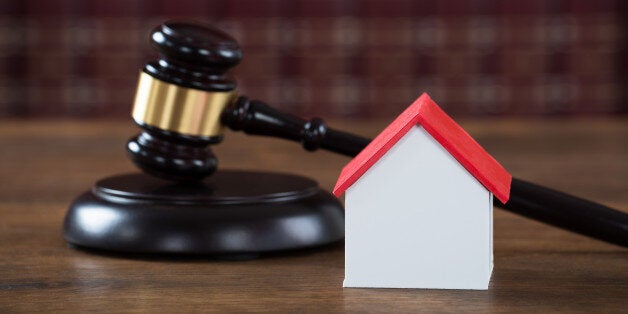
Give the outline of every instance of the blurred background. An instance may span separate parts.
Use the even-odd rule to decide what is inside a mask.
[[[299,115],[332,118],[392,117],[399,113],[425,90],[453,116],[558,115],[606,115],[627,113],[626,38],[626,1],[616,0],[501,1],[495,0],[366,0],[234,0],[193,1],[105,0],[82,1],[60,0],[1,0],[0,5],[0,117],[129,117],[138,74],[145,61],[156,57],[147,41],[150,30],[165,20],[185,18],[216,25],[233,35],[243,46],[244,60],[234,72],[243,93]]]

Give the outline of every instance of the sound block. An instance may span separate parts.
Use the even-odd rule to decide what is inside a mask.
[[[344,238],[344,211],[338,200],[329,193],[319,188],[315,181],[301,176],[277,173],[240,171],[219,171],[212,176],[199,183],[175,183],[139,173],[112,176],[98,181],[92,189],[78,197],[71,205],[64,221],[63,234],[66,241],[79,247],[117,252],[171,254],[195,254],[229,256],[255,256],[261,253],[315,247],[339,241]]]

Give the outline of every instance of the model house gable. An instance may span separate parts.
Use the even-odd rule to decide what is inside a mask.
[[[510,191],[511,175],[464,130],[439,107],[427,94],[423,93],[419,98],[400,115],[348,164],[343,169],[335,186],[333,193],[338,197],[361,177],[366,171],[395,145],[413,126],[420,125],[466,169],[502,202],[507,203]]]

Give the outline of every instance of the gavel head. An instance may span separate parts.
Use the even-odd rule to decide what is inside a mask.
[[[159,60],[147,63],[140,74],[132,116],[134,120],[143,130],[141,134],[131,139],[127,145],[127,150],[134,163],[145,172],[167,179],[179,181],[191,181],[200,179],[213,173],[217,166],[217,160],[208,145],[219,143],[222,139],[221,116],[224,110],[235,98],[235,81],[225,74],[242,59],[242,52],[237,42],[230,36],[212,27],[180,22],[166,22],[153,30],[150,37],[152,45],[160,54]]]

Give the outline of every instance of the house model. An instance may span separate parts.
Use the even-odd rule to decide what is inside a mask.
[[[509,198],[511,175],[439,107],[427,94],[423,94],[399,116],[343,169],[333,191],[337,197],[345,192],[345,274],[344,287],[427,288],[443,289],[488,289],[493,264],[492,229],[493,194],[504,204]]]

